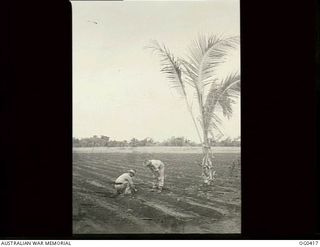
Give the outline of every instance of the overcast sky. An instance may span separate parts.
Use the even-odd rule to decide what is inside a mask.
[[[114,139],[119,140],[150,137],[160,141],[173,136],[183,136],[198,142],[197,134],[183,100],[169,86],[168,80],[160,72],[159,58],[144,48],[153,38],[164,44],[175,54],[184,56],[193,40],[197,38],[198,34],[222,34],[226,36],[240,35],[239,1],[231,0],[220,1],[164,2],[157,1],[147,2],[130,1],[126,2],[82,1],[72,2],[73,16],[73,136],[78,138],[96,135],[106,135]],[[240,103],[234,105],[234,114],[232,118],[224,121],[224,126],[223,130],[226,136],[235,137],[240,136]],[[229,72],[240,71],[240,52],[236,51],[221,69],[221,77]]]

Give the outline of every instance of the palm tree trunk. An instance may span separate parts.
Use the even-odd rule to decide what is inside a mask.
[[[212,160],[211,146],[210,145],[208,135],[208,128],[204,125],[206,124],[202,124],[203,134],[203,144],[202,148],[203,154],[202,165],[201,163],[202,169],[202,175],[203,181],[205,185],[210,185],[213,183],[215,172],[213,169]],[[202,119],[202,123],[206,123],[205,122],[204,116],[205,116],[203,108],[201,110]]]
[[[202,169],[202,175],[204,184],[209,185],[210,185],[213,183],[215,171],[213,169],[210,146],[208,139],[208,132],[206,131],[204,131],[204,135],[203,137],[204,141],[203,146],[203,150]]]

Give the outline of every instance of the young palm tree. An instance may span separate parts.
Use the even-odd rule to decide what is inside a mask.
[[[218,66],[225,62],[227,56],[231,49],[237,48],[239,44],[239,37],[231,37],[225,38],[217,36],[212,36],[208,37],[200,36],[191,47],[189,56],[185,59],[176,57],[163,44],[162,46],[156,41],[152,41],[149,47],[161,57],[161,72],[165,73],[174,88],[178,90],[185,100],[189,112],[196,129],[199,139],[202,144],[203,158],[201,165],[202,169],[202,175],[204,183],[208,185],[213,183],[215,173],[212,161],[212,155],[209,137],[214,138],[214,131],[220,132],[221,121],[216,112],[222,111],[223,115],[229,118],[232,116],[232,106],[236,99],[240,94],[240,76],[239,72],[231,73],[221,80],[218,76],[217,71]],[[196,117],[193,108],[194,97],[196,97],[196,102],[200,116]],[[192,93],[186,93],[191,91],[186,89],[190,87]]]

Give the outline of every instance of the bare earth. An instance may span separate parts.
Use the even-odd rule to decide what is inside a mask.
[[[201,186],[201,169],[198,165],[202,157],[201,153],[158,153],[124,152],[120,153],[112,152],[73,152],[73,233],[78,234],[101,234],[124,233],[240,233],[240,213],[241,209],[240,186],[240,165],[235,166],[232,170],[232,161],[239,158],[240,154],[236,152],[230,153],[215,153],[215,160],[217,175],[215,186],[211,188],[205,188]],[[142,167],[142,160],[151,158],[162,160],[168,164],[166,168],[165,189],[161,194],[150,191],[151,183],[151,175],[149,171]],[[137,174],[134,178],[138,191],[134,196],[114,197],[112,182],[122,173],[132,168],[137,169]]]

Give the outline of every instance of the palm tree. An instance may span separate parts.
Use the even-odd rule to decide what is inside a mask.
[[[156,41],[152,41],[149,47],[161,57],[161,70],[171,82],[173,87],[178,90],[185,100],[189,112],[198,135],[199,139],[202,144],[203,157],[201,165],[204,184],[209,185],[213,183],[215,173],[212,161],[213,157],[209,140],[209,135],[214,139],[214,132],[221,133],[220,127],[222,122],[217,113],[221,111],[225,117],[230,118],[232,115],[232,107],[235,102],[235,99],[239,97],[240,93],[240,76],[239,72],[231,73],[222,79],[218,77],[217,68],[224,62],[231,49],[237,48],[239,44],[239,36],[225,38],[218,36],[213,36],[207,37],[202,35],[191,45],[189,55],[186,59],[177,57],[172,54],[166,46],[160,44]],[[198,117],[194,112],[194,96],[196,99],[196,103],[199,113]]]

